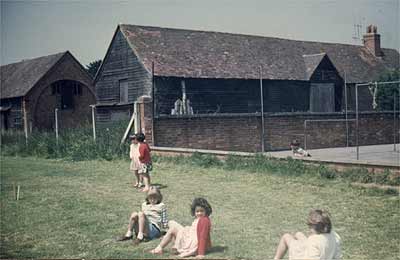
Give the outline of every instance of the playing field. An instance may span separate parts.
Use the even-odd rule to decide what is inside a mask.
[[[279,174],[268,172],[253,172],[228,170],[223,167],[206,168],[178,160],[157,160],[153,174],[153,182],[161,186],[169,218],[189,226],[192,221],[189,211],[191,200],[197,196],[205,196],[213,207],[212,222],[212,235],[213,250],[206,256],[216,258],[271,259],[280,236],[286,232],[307,231],[305,220],[310,208],[326,208],[332,213],[333,229],[342,236],[344,259],[399,259],[400,227],[400,197],[352,187],[342,179],[330,180],[311,175]],[[13,258],[139,258],[154,257],[145,253],[156,246],[160,240],[147,242],[135,247],[129,242],[115,242],[114,237],[124,234],[130,212],[139,208],[145,196],[132,187],[132,177],[128,171],[129,161],[97,161],[75,162],[16,157],[2,157],[1,165],[1,257]],[[20,200],[16,201],[13,191],[14,186],[20,185]]]

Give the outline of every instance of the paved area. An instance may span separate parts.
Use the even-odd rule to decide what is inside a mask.
[[[343,147],[337,148],[317,149],[307,150],[313,157],[299,157],[295,156],[294,158],[300,158],[306,160],[313,161],[317,161],[337,163],[346,163],[370,165],[400,167],[400,144],[396,144],[396,151],[394,151],[394,144],[386,145],[359,146],[359,160],[357,160],[357,151],[356,147]],[[268,152],[267,154],[273,157],[281,158],[285,158],[289,156],[293,156],[292,151],[280,151],[278,152]]]

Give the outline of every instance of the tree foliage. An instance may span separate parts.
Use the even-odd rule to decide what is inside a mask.
[[[91,78],[94,78],[101,64],[102,60],[101,59],[88,63],[90,64],[86,65],[86,69],[88,73],[93,77]]]
[[[378,106],[377,105],[377,110],[393,110],[395,104],[396,110],[400,109],[399,108],[399,93],[400,83],[394,83],[392,84],[382,84],[378,85],[376,101]],[[390,70],[392,71],[387,71],[379,76],[376,82],[383,82],[400,81],[400,70]]]

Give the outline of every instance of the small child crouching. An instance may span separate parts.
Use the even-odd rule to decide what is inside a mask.
[[[294,156],[305,157],[311,157],[311,155],[305,150],[300,147],[300,142],[298,140],[294,140],[290,143],[290,147],[292,151]]]
[[[136,237],[133,244],[138,244],[145,239],[150,240],[161,236],[161,230],[168,228],[168,222],[165,204],[162,201],[162,197],[161,193],[157,187],[151,186],[147,194],[146,201],[142,204],[140,212],[133,212],[130,217],[127,231],[125,235],[117,239],[117,241],[123,241],[128,240],[133,238],[133,230],[135,231]]]

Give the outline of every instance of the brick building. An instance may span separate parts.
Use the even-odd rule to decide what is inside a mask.
[[[59,127],[63,128],[76,127],[89,122],[91,109],[88,105],[96,103],[95,93],[91,77],[82,66],[69,51],[28,60],[24,60],[20,62],[1,66],[1,98],[0,102],[1,120],[1,129],[25,129],[27,131],[34,129],[46,130],[54,128],[55,120],[55,109],[58,108]]]

